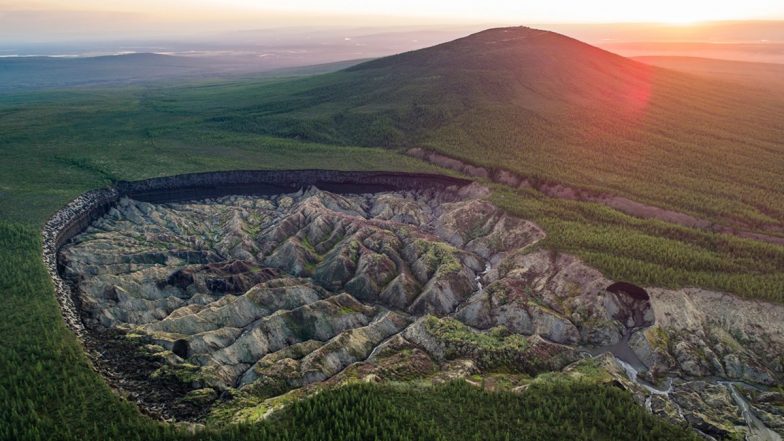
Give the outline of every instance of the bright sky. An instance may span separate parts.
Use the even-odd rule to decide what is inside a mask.
[[[611,22],[648,21],[678,22],[704,20],[762,18],[778,15],[784,18],[784,2],[772,0],[721,1],[713,0],[550,0],[531,1],[515,0],[451,0],[447,1],[431,0],[401,0],[381,2],[362,0],[294,0],[285,2],[286,8],[307,11],[323,10],[344,13],[378,14],[404,16],[449,17],[470,21],[479,19],[494,20],[520,20],[541,22]],[[231,4],[241,7],[261,7],[265,4],[272,6],[274,2],[243,0],[229,0]]]
[[[504,0],[398,0],[391,1],[355,0],[114,0],[36,0],[30,1],[0,0],[0,14],[5,10],[28,10],[49,11],[62,10],[132,12],[180,20],[189,16],[203,18],[205,13],[216,13],[220,16],[236,15],[238,19],[245,13],[270,11],[299,12],[311,15],[376,15],[457,19],[462,21],[495,20],[519,20],[541,22],[687,22],[698,21],[784,18],[784,2],[772,0],[655,0],[542,0],[538,1]]]
[[[652,22],[679,24],[717,20],[784,19],[784,0],[472,0],[275,0],[0,0],[0,39],[5,35],[68,35],[135,30],[141,33],[173,33],[244,29],[274,26],[375,25],[473,23],[514,24]]]

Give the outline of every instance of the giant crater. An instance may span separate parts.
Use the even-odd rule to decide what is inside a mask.
[[[578,372],[581,364],[597,363],[653,412],[710,433],[729,432],[744,421],[733,415],[735,386],[718,384],[717,379],[753,384],[746,396],[781,382],[784,341],[781,308],[696,289],[677,290],[644,289],[628,283],[611,281],[576,257],[543,248],[544,231],[531,222],[507,214],[489,201],[489,191],[478,184],[446,179],[429,186],[426,179],[415,185],[336,186],[313,181],[254,194],[236,186],[215,192],[194,187],[118,193],[57,248],[58,273],[66,281],[85,331],[85,342],[113,384],[127,391],[144,409],[167,418],[200,421],[216,406],[240,415],[243,410],[230,404],[243,401],[273,410],[269,400],[349,381],[446,381],[494,372],[516,373],[527,379],[548,371]],[[784,428],[779,408],[764,405],[755,409],[768,426]],[[760,315],[771,320],[765,330],[753,323]],[[713,393],[711,403],[704,402],[705,389]]]

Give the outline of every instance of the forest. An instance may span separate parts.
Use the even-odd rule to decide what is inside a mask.
[[[553,83],[531,93],[529,78],[550,72],[526,72],[524,63],[483,68],[483,57],[458,74],[451,46],[428,53],[403,55],[391,62],[377,62],[307,79],[261,78],[53,90],[0,94],[0,294],[0,335],[0,440],[151,439],[169,440],[464,439],[697,439],[692,433],[653,418],[625,392],[611,386],[571,382],[532,386],[521,394],[488,392],[460,382],[427,388],[398,385],[359,384],[327,391],[295,404],[263,423],[212,428],[194,434],[189,427],[162,423],[142,415],[135,405],[115,394],[95,372],[77,339],[64,325],[41,256],[40,226],[58,209],[84,191],[121,181],[207,170],[308,168],[417,171],[455,174],[402,154],[411,146],[424,146],[486,167],[504,166],[520,174],[610,192],[643,202],[774,235],[784,235],[784,195],[781,104],[760,95],[737,93],[723,84],[632,66],[604,54],[606,65],[620,65],[620,84],[641,85],[631,79],[647,72],[653,94],[636,120],[621,119],[605,99],[601,110],[590,106],[575,114],[567,111],[575,101],[588,101],[607,91],[596,84],[613,76],[601,69],[584,74],[585,84],[570,83],[566,102],[537,100]],[[539,224],[549,235],[540,245],[577,255],[609,277],[646,286],[677,287],[698,286],[776,302],[784,302],[784,247],[630,216],[597,204],[553,199],[532,189],[514,189],[482,181],[493,190],[492,202],[511,213]],[[555,60],[554,69],[569,69],[569,59],[585,55],[578,49]],[[544,113],[514,104],[523,101],[540,105]],[[532,56],[521,52],[506,58],[494,54],[494,59],[514,60]]]

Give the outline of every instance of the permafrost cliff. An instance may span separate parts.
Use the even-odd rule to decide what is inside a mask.
[[[163,415],[199,420],[210,405],[248,394],[270,400],[287,393],[356,378],[377,381],[422,379],[441,381],[501,370],[530,375],[553,371],[576,376],[587,363],[599,367],[652,412],[716,438],[746,433],[759,439],[775,439],[784,428],[783,397],[776,389],[784,377],[784,307],[699,289],[645,289],[609,280],[574,257],[540,247],[546,233],[530,222],[507,215],[486,200],[487,190],[475,185],[338,195],[313,187],[293,193],[264,196],[229,196],[190,202],[157,204],[122,198],[61,250],[59,260],[64,278],[70,283],[88,334],[108,348],[131,348],[125,353],[104,361],[121,377],[123,362],[145,371],[156,381],[167,378],[180,384],[166,393],[145,390],[137,381],[132,388],[140,403],[164,409]]]

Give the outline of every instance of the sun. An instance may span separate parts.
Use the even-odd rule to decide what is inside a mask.
[[[654,10],[650,10],[651,15],[650,18],[660,23],[669,25],[686,26],[698,24],[716,18],[722,17],[722,8],[719,6],[711,9],[707,7],[699,2],[690,2],[680,0],[676,1],[664,2],[665,7],[658,8]]]

